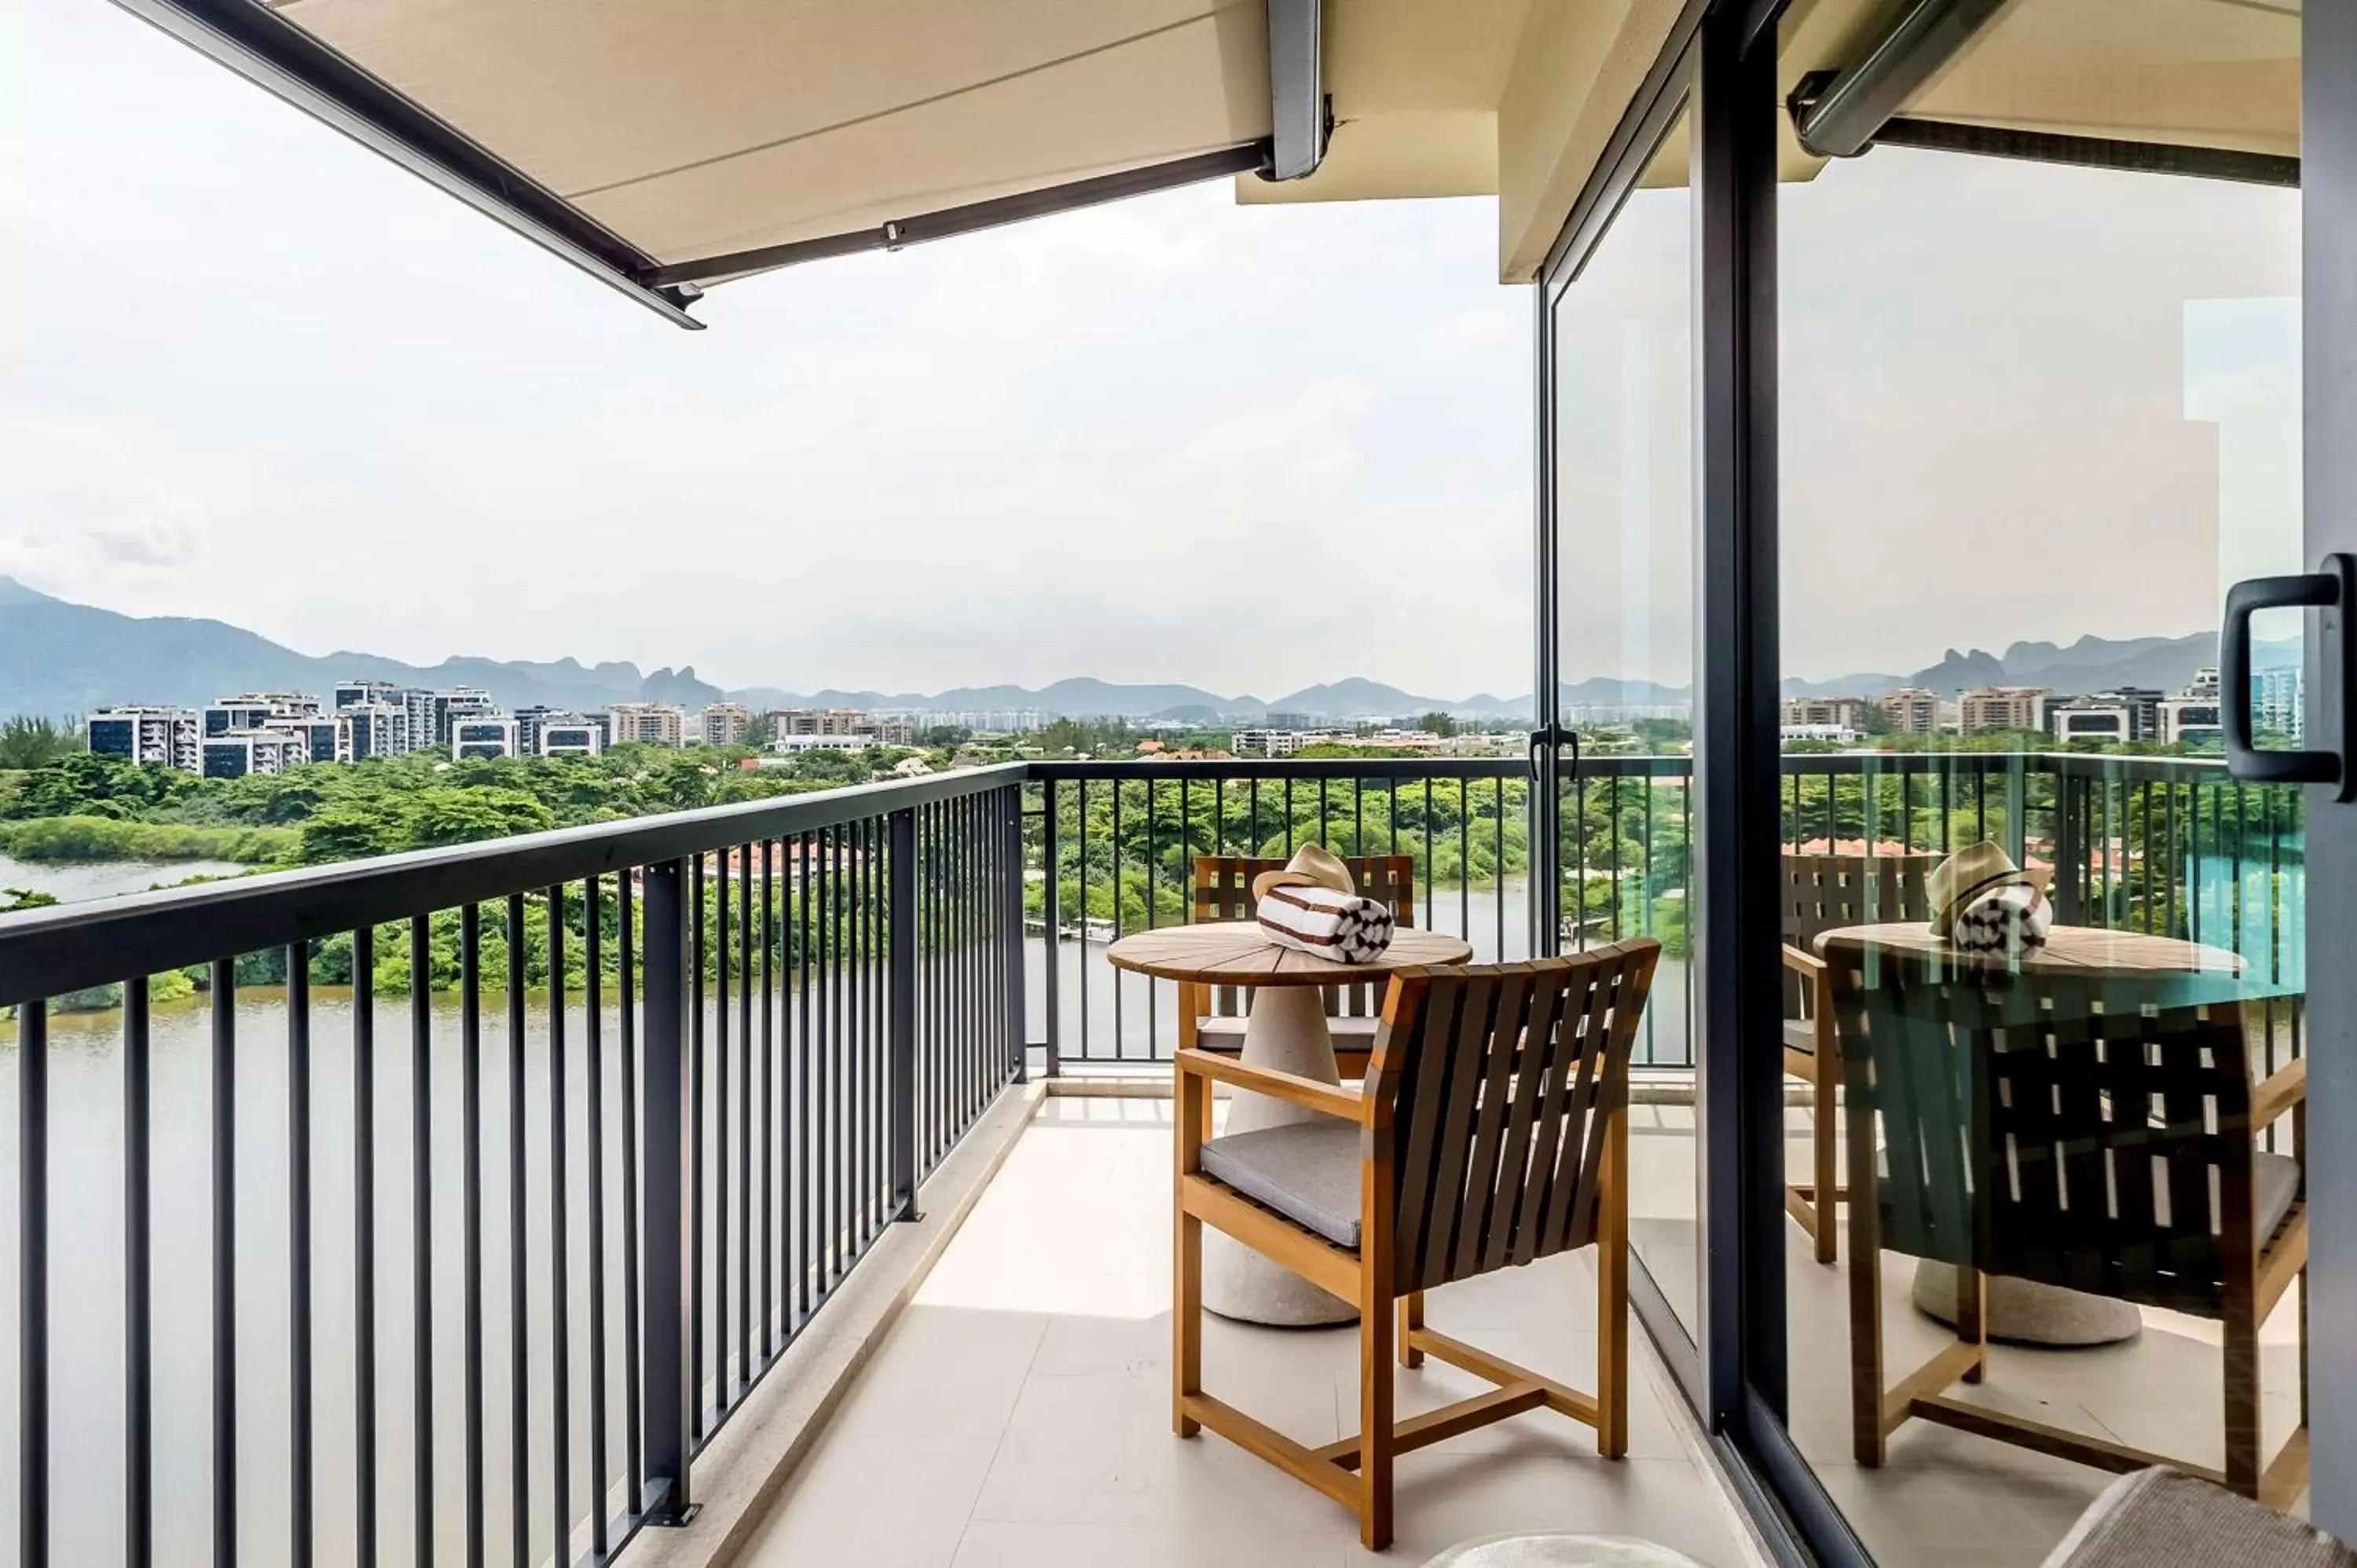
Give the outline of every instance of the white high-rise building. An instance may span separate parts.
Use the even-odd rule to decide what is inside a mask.
[[[178,707],[134,705],[107,709],[90,714],[86,722],[86,743],[91,752],[142,764],[168,767],[193,773],[200,768],[200,720],[196,709]]]

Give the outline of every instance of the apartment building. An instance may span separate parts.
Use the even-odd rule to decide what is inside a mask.
[[[694,732],[700,744],[707,746],[731,746],[743,744],[750,733],[756,716],[746,703],[725,702],[707,705],[694,720]]]
[[[853,708],[808,709],[790,708],[772,710],[769,715],[774,724],[775,738],[814,736],[853,737],[863,745],[913,746],[916,728],[906,714],[877,713]]]
[[[520,720],[518,742],[523,755],[544,757],[596,757],[605,749],[607,734],[605,725],[587,716],[572,715],[542,719],[529,746],[523,741]]]
[[[2296,665],[2259,671],[2253,677],[2254,711],[2258,727],[2263,731],[2287,736],[2297,742],[2304,739],[2304,672],[2300,666]]]
[[[89,715],[85,728],[87,748],[93,754],[114,757],[135,763],[169,767],[194,773],[200,766],[200,717],[194,708],[130,705],[106,709]]]
[[[203,737],[199,772],[207,779],[228,779],[276,774],[310,759],[307,738],[290,730],[254,728]]]
[[[1870,703],[1860,696],[1791,697],[1782,702],[1781,725],[1787,732],[1795,729],[1846,731],[1853,736],[1866,728],[1866,714]]]
[[[306,694],[288,693],[253,693],[219,698],[202,710],[202,734],[206,740],[260,728],[270,720],[308,718],[320,712],[317,699]]]
[[[1874,702],[1891,731],[1898,734],[1930,735],[1937,733],[1941,725],[1941,701],[1935,693],[1921,687],[1902,687],[1883,694]]]
[[[2159,738],[2166,744],[2215,742],[2222,736],[2220,716],[2221,700],[2219,671],[2213,667],[2202,667],[2181,692],[2159,703]]]
[[[2040,730],[2044,728],[2044,708],[2051,693],[2049,688],[2022,686],[1986,686],[1964,693],[1958,698],[1958,725],[1962,734],[1970,735],[2013,730]]]
[[[686,721],[684,711],[673,704],[644,703],[614,703],[607,712],[607,727],[610,745],[642,744],[677,747],[683,744]]]
[[[348,726],[349,761],[384,758],[404,755],[411,749],[407,708],[403,703],[382,699],[370,699],[339,706],[338,717]]]
[[[317,714],[306,718],[268,720],[260,727],[296,738],[304,748],[298,760],[315,763],[352,761],[351,726],[346,714]]]
[[[2123,742],[2138,737],[2136,714],[2132,706],[2102,695],[2072,697],[2048,703],[2045,726],[2057,741],[2066,743],[2076,741]]]
[[[517,756],[517,720],[504,716],[463,715],[451,719],[450,753],[453,760],[487,759]]]

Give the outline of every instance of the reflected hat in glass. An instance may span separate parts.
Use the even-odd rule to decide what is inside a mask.
[[[1285,886],[1324,886],[1345,894],[1356,893],[1355,881],[1347,865],[1322,845],[1312,843],[1300,846],[1283,869],[1263,873],[1254,878],[1252,888],[1255,899],[1265,897],[1272,888]]]
[[[1955,852],[1930,873],[1925,884],[1932,934],[1944,938],[1951,934],[1957,916],[1975,900],[1990,893],[2009,886],[2026,887],[2042,894],[2051,875],[2049,868],[2018,868],[2003,847],[1993,840],[1985,840]]]

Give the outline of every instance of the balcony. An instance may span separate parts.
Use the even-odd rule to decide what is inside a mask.
[[[0,918],[4,1207],[16,1231],[7,1474],[27,1562],[215,1561],[565,1562],[685,1550],[720,1525],[642,1536],[704,1494],[708,1464],[763,1428],[899,1231],[942,1237],[911,1304],[772,1500],[758,1487],[728,1529],[764,1563],[882,1549],[881,1562],[1342,1560],[1357,1551],[1346,1515],[1215,1439],[1180,1445],[1166,1431],[1168,1067],[1178,1022],[1170,987],[1111,970],[1104,936],[1188,918],[1188,858],[1323,843],[1416,859],[1420,923],[1465,935],[1482,960],[1523,957],[1551,918],[1563,947],[1652,933],[1667,950],[1637,1059],[1632,1240],[1674,1330],[1695,1321],[1694,1044],[1684,960],[1687,762],[1678,757],[1594,757],[1560,788],[1555,875],[1531,897],[1531,779],[1523,762],[1017,764]],[[2276,979],[2298,950],[2274,892],[2301,875],[2298,800],[2188,759],[1921,753],[1786,758],[1787,842],[1928,854],[1986,833],[2050,866],[2065,919],[2206,940]],[[1542,1412],[1403,1461],[1398,1562],[1483,1531],[1544,1523],[1653,1535],[1716,1563],[1743,1560],[1666,1373],[1648,1361],[1627,1465],[1607,1466]],[[1933,1429],[1828,1482],[1887,1562],[2036,1562],[2104,1477]],[[2136,1340],[2093,1352],[2009,1350],[2051,1419],[2201,1456],[2218,1443],[2214,1334],[2151,1312]],[[1211,1376],[1262,1394],[1267,1417],[1311,1442],[1340,1436],[1357,1373],[1347,1334],[1215,1327]],[[1434,1322],[1479,1329],[1572,1381],[1587,1378],[1580,1254],[1436,1294]],[[1791,1234],[1795,1431],[1820,1463],[1838,1465],[1846,1402],[1841,1281]],[[2266,1333],[2270,1422],[2295,1419],[2288,1319]],[[1407,1411],[1458,1396],[1454,1374],[1428,1368],[1403,1384]],[[2293,1008],[2266,1036],[2270,1067],[2302,1049]],[[1898,1341],[1937,1336],[1888,1281]],[[1808,1170],[1808,1112],[1792,1107],[1790,1171]]]

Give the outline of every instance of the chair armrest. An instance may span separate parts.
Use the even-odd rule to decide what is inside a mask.
[[[1824,959],[1789,943],[1782,946],[1783,965],[1786,969],[1801,975],[1813,977],[1825,973],[1828,966]]]
[[[2295,1060],[2266,1079],[2254,1090],[2251,1101],[2252,1124],[2255,1130],[2269,1125],[2295,1106],[2306,1103],[2307,1059]]]
[[[1244,1064],[1240,1060],[1196,1049],[1181,1049],[1173,1055],[1177,1071],[1227,1084],[1232,1088],[1262,1093],[1308,1110],[1355,1122],[1364,1121],[1367,1103],[1361,1094],[1292,1074]]]

